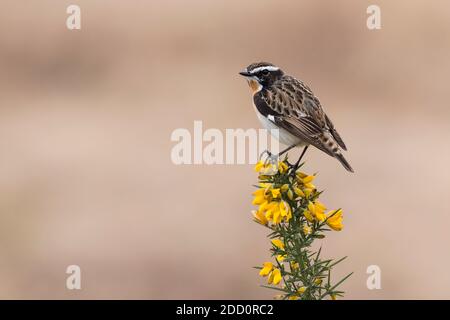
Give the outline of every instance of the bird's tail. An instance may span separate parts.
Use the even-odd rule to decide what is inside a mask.
[[[347,171],[352,172],[353,174],[354,170],[353,169],[348,162],[340,152],[335,154],[335,158],[337,158]]]

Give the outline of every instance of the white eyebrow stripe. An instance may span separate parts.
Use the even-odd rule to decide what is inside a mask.
[[[263,70],[271,71],[275,71],[279,70],[279,68],[274,66],[260,66],[262,67],[258,67],[250,71],[251,74],[259,72]]]

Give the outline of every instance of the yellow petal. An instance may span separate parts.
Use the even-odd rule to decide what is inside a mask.
[[[281,273],[279,269],[278,270],[277,268],[272,271],[273,277],[273,284],[277,285],[282,279]]]
[[[268,206],[268,202],[266,201],[263,202],[263,203],[259,205],[258,211],[261,212],[263,212],[267,210]]]
[[[306,291],[306,287],[302,286],[303,287],[301,287],[296,291],[300,294],[302,294]]]
[[[274,273],[272,272],[270,272],[268,279],[268,284],[272,284],[273,282],[274,277]]]
[[[304,184],[307,184],[313,181],[315,177],[313,175],[309,175],[305,177],[302,180]]]
[[[286,163],[284,162],[279,162],[278,165],[278,171],[283,174],[284,173],[288,170],[288,167]]]
[[[284,250],[284,243],[279,239],[275,239],[271,240],[271,242],[273,245],[279,249]]]
[[[273,209],[273,216],[272,220],[274,224],[279,224],[281,221],[281,213],[279,209]]]
[[[280,189],[276,188],[278,189],[272,189],[271,191],[273,199],[274,198],[278,198],[280,195]]]
[[[314,221],[314,217],[313,216],[309,210],[305,210],[303,213],[303,214],[308,221],[312,223]]]
[[[313,214],[315,214],[315,209],[316,211],[314,203],[310,201],[308,204],[308,210]]]
[[[301,179],[302,179],[308,176],[306,173],[299,171],[297,171],[296,174],[297,177]]]
[[[289,185],[287,184],[283,184],[285,185],[282,185],[280,189],[281,189],[282,192],[285,192],[289,190]]]
[[[325,205],[318,200],[317,201],[316,199],[315,204],[316,209],[317,207],[323,211],[327,209]]]
[[[263,161],[259,161],[255,164],[254,169],[256,172],[260,172],[265,166],[264,162]]]
[[[268,275],[272,270],[273,268],[273,264],[270,262],[266,262],[263,264],[263,268],[261,269],[259,274],[264,277]]]
[[[269,222],[268,221],[264,214],[260,211],[253,210],[252,212],[254,217],[257,222],[263,225],[265,225]]]
[[[282,217],[285,217],[287,215],[288,211],[285,203],[282,201],[281,203],[280,201],[279,208],[280,212]]]
[[[340,208],[338,211],[330,211],[327,215],[328,218],[327,218],[326,222],[328,226],[332,229],[336,231],[340,231],[343,229],[343,225],[342,220],[343,220],[342,211]]]
[[[305,194],[300,188],[296,187],[295,186],[294,191],[299,197],[305,197]]]
[[[253,205],[260,205],[266,201],[265,197],[263,196],[255,196],[255,197],[252,202]]]
[[[284,260],[286,257],[286,255],[277,255],[276,260],[279,262],[285,261]]]
[[[308,183],[304,185],[304,188],[307,189],[314,190],[316,189],[315,185],[311,183]]]
[[[304,191],[306,197],[309,198],[313,191],[312,189],[306,188],[302,191]]]
[[[311,227],[310,227],[306,224],[303,225],[303,230],[304,234],[308,235],[311,234],[312,230]]]
[[[294,195],[292,191],[292,190],[289,189],[287,192],[287,195],[289,200],[293,200],[294,199]]]
[[[324,213],[321,211],[316,211],[315,214],[316,219],[321,222],[325,221],[326,217],[325,213]]]
[[[251,194],[256,197],[259,196],[264,196],[265,194],[265,189],[261,188],[258,189]]]

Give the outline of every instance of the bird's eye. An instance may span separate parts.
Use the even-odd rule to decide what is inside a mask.
[[[262,74],[264,75],[268,75],[269,73],[269,71],[267,70],[262,70]]]

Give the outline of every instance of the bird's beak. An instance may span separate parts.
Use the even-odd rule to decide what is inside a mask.
[[[241,71],[243,72],[239,72],[239,74],[245,77],[249,77],[253,75],[252,74],[246,71]]]

